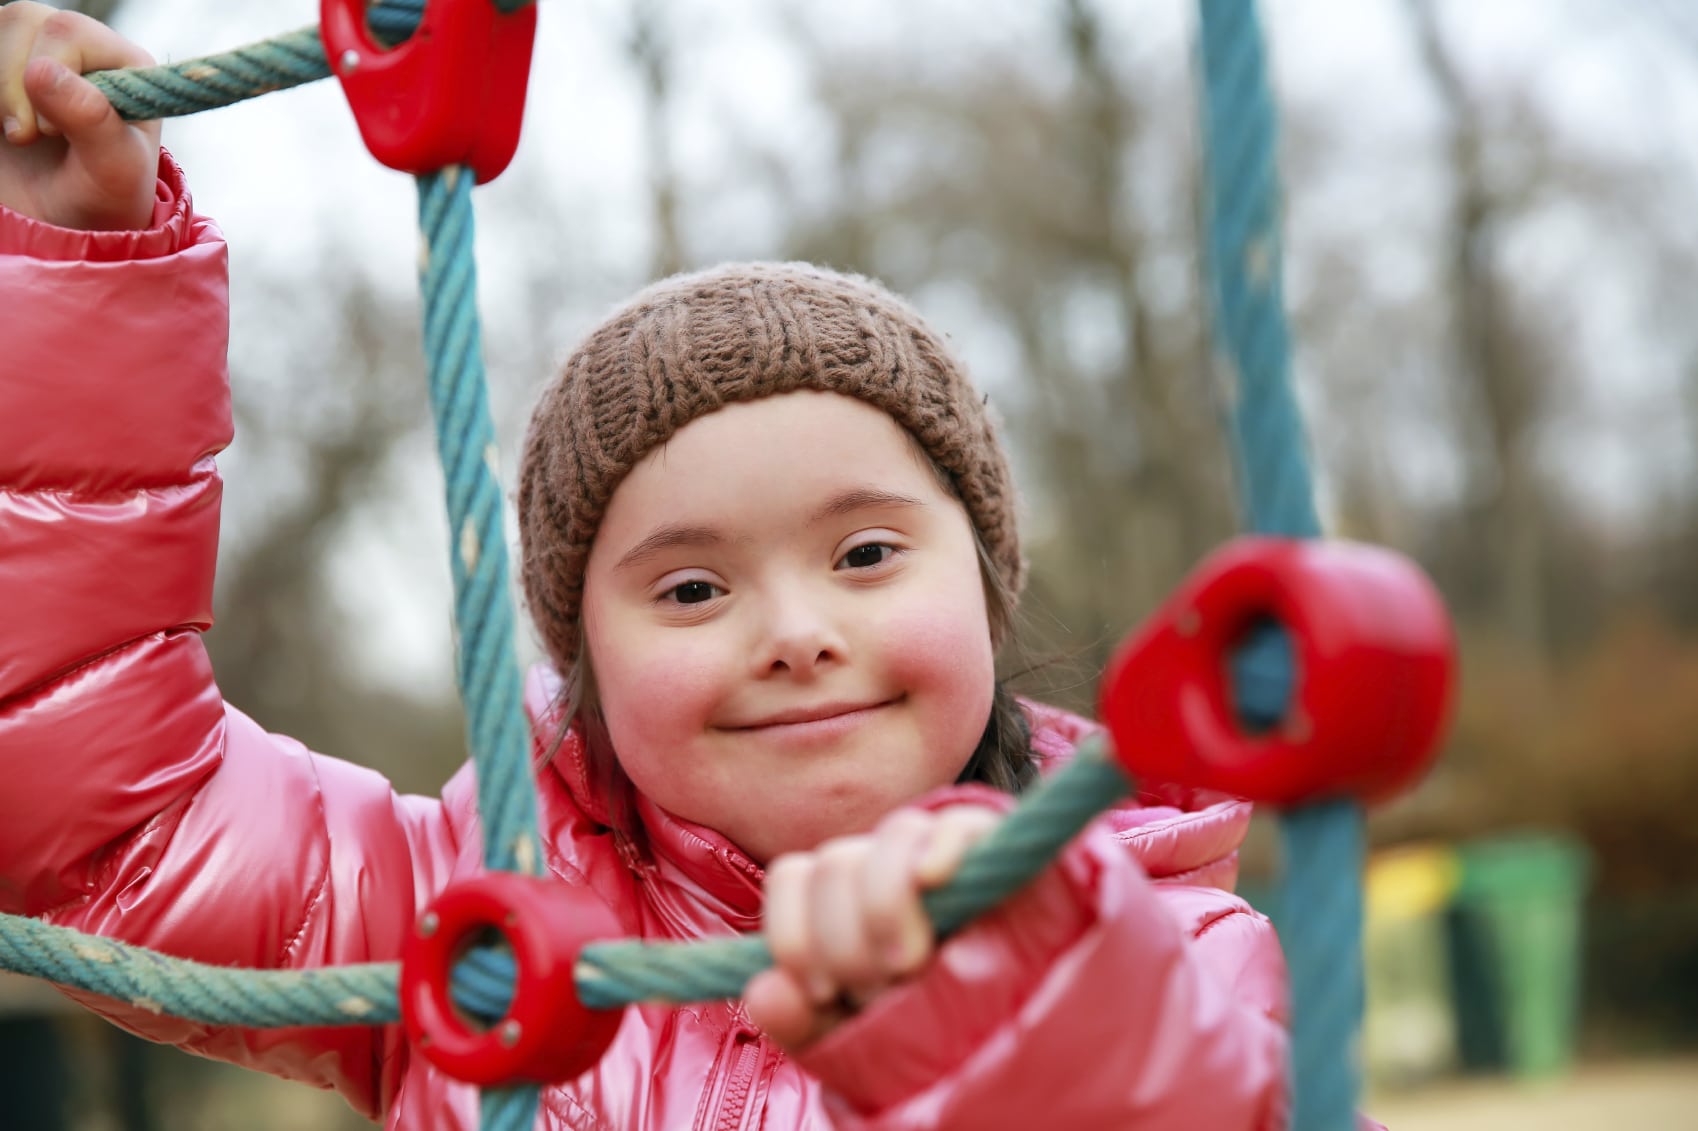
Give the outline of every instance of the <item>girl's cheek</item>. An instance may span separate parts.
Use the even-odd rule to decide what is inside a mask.
[[[946,694],[950,700],[975,713],[981,698],[988,704],[995,678],[995,658],[984,613],[960,602],[951,608],[946,602],[933,602],[909,610],[899,619],[886,624],[886,669],[908,688]]]
[[[970,609],[933,607],[928,611],[907,617],[888,662],[898,684],[916,697],[914,716],[929,783],[938,785],[955,779],[981,737],[992,706],[995,682],[995,661],[987,623],[981,613],[976,619]]]
[[[710,715],[723,683],[723,663],[716,660],[712,650],[673,634],[662,634],[662,638],[645,641],[642,647],[625,649],[601,687],[604,701],[620,719],[621,728],[632,734],[666,736],[699,729]]]

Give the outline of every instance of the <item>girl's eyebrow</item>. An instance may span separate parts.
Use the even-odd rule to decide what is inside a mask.
[[[818,508],[810,519],[811,524],[848,514],[861,509],[878,508],[901,508],[922,507],[926,504],[919,498],[879,488],[864,487],[847,490],[835,495]]]
[[[718,545],[724,542],[722,535],[713,528],[699,525],[668,524],[659,527],[641,540],[623,555],[614,567],[615,571],[627,569],[654,557],[664,550],[675,547],[702,547]]]
[[[643,563],[668,549],[679,547],[709,547],[723,544],[727,540],[717,529],[708,526],[683,524],[667,524],[657,528],[629,549],[614,566],[615,571],[623,570]],[[809,521],[813,524],[864,509],[924,507],[925,503],[919,498],[878,488],[855,488],[835,494],[813,513]]]

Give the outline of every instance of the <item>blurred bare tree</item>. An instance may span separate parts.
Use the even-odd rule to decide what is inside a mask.
[[[820,97],[837,129],[836,197],[818,214],[799,217],[785,253],[874,274],[909,294],[944,285],[961,289],[1013,340],[1021,383],[997,392],[1002,414],[1040,498],[1027,529],[1034,561],[1031,605],[1044,611],[1030,631],[1038,652],[1061,649],[1090,671],[1099,667],[1119,630],[1150,610],[1203,552],[1233,528],[1228,462],[1218,428],[1190,227],[1195,187],[1189,163],[1165,161],[1153,167],[1179,174],[1153,192],[1129,179],[1149,153],[1183,146],[1185,129],[1147,111],[1159,94],[1133,86],[1123,62],[1111,56],[1098,10],[1085,0],[1053,3],[1051,29],[1065,73],[1040,75],[1010,56],[975,60],[942,83],[913,57],[884,53],[856,59],[801,34]]]
[[[649,267],[650,277],[661,278],[684,270],[686,258],[680,224],[679,180],[676,169],[672,123],[675,82],[674,37],[676,29],[672,18],[666,14],[664,0],[637,0],[631,5],[625,47],[626,56],[638,78],[644,125],[644,151],[648,168],[649,208],[653,245]]]
[[[1484,567],[1456,589],[1483,594],[1509,632],[1537,652],[1547,642],[1542,526],[1546,504],[1535,464],[1534,441],[1546,401],[1555,391],[1547,358],[1539,357],[1538,339],[1523,329],[1509,289],[1502,285],[1499,238],[1505,200],[1526,193],[1527,185],[1495,186],[1486,174],[1483,114],[1449,50],[1432,0],[1406,0],[1423,62],[1449,119],[1448,161],[1454,194],[1448,233],[1442,245],[1450,250],[1446,281],[1455,329],[1454,402],[1465,443],[1459,452],[1465,472],[1464,496],[1473,507],[1463,544],[1486,547]]]
[[[428,421],[415,301],[382,294],[360,273],[331,269],[306,286],[278,281],[268,305],[289,317],[272,330],[281,340],[273,349],[245,347],[241,356],[278,362],[271,373],[231,372],[243,467],[254,467],[253,490],[264,484],[264,518],[242,536],[227,539],[220,563],[217,622],[207,638],[224,696],[270,728],[314,747],[378,767],[405,789],[433,793],[465,756],[458,705],[383,691],[349,659],[337,604],[329,592],[328,561],[351,524],[359,523],[383,488],[379,473],[403,440],[416,434]],[[420,610],[418,616],[446,616],[445,610]]]

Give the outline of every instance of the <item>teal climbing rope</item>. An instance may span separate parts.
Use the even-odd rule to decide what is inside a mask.
[[[187,116],[323,79],[332,73],[317,26],[300,29],[221,53],[174,64],[100,72],[88,76],[124,118],[132,120],[149,120]],[[367,9],[367,22],[375,38],[392,46],[407,39],[419,26],[426,0],[379,0]],[[533,0],[497,0],[495,7],[510,12]]]
[[[0,915],[0,967],[147,1009],[210,1024],[243,1026],[385,1024],[398,1020],[396,962],[286,971],[239,970],[203,964],[20,917]],[[1082,742],[1074,759],[1027,792],[1013,812],[967,854],[954,881],[923,896],[924,905],[940,935],[950,934],[1027,885],[1098,812],[1124,797],[1130,783],[1097,737]],[[582,948],[575,977],[581,1000],[592,1009],[616,1009],[632,1003],[722,1000],[740,995],[749,978],[772,963],[762,939],[752,936],[687,943],[597,942]],[[503,1015],[514,984],[512,956],[501,950],[474,951],[454,972],[453,998],[468,1014],[491,1022]]]
[[[1266,72],[1266,55],[1254,0],[1200,0],[1209,274],[1215,297],[1215,333],[1229,388],[1234,445],[1248,526],[1255,532],[1302,538],[1319,534],[1303,428],[1290,377],[1290,350],[1282,287],[1282,230],[1277,168],[1275,107]],[[1363,854],[1360,807],[1349,801],[1302,806],[1280,817],[1284,878],[1275,913],[1292,975],[1294,1116],[1296,1131],[1348,1131],[1354,1126],[1359,1080],[1356,1057],[1363,1005],[1360,868]],[[1252,725],[1271,726],[1284,714],[1295,678],[1291,646],[1284,634],[1267,627],[1254,634],[1233,667],[1239,707]]]
[[[0,916],[0,968],[100,996],[140,1009],[210,1024],[267,1027],[290,1025],[384,1025],[399,1020],[397,1002],[398,964],[363,964],[290,971],[256,971],[201,964],[20,916]]]
[[[419,221],[425,244],[420,266],[424,343],[431,405],[445,482],[456,624],[458,628],[457,677],[475,769],[486,867],[535,875],[542,873],[534,784],[530,774],[528,725],[523,711],[496,445],[488,403],[476,294],[471,168],[453,167],[418,177]],[[535,1086],[483,1090],[481,1125],[488,1131],[520,1131],[534,1123],[539,1093]]]
[[[458,628],[457,679],[466,710],[469,744],[475,762],[486,867],[540,875],[540,850],[536,835],[536,804],[529,763],[529,734],[522,703],[499,478],[499,462],[486,392],[476,294],[471,170],[454,167],[418,178],[420,218],[424,241],[420,278],[424,301],[423,327],[430,396],[446,490],[456,624]]]

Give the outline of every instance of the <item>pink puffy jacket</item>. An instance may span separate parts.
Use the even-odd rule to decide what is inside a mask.
[[[472,775],[462,770],[436,799],[398,795],[377,774],[268,733],[222,701],[199,636],[209,623],[221,488],[212,457],[232,438],[226,379],[226,248],[215,226],[193,214],[180,169],[163,156],[154,226],[145,232],[72,233],[0,213],[0,778],[0,908],[211,963],[282,968],[394,959],[422,903],[481,865]],[[798,1058],[779,1052],[733,1003],[631,1008],[607,1056],[582,1078],[544,1092],[542,1128],[1031,1128],[1262,1131],[1286,1125],[1283,963],[1269,923],[1227,892],[1250,811],[1244,803],[1170,796],[1111,811],[1013,904],[949,941],[922,976],[886,994]],[[725,839],[637,799],[645,847],[612,836],[572,735],[539,775],[546,864],[559,879],[594,887],[634,937],[683,940],[759,928],[761,870]],[[87,1005],[140,1035],[340,1092],[355,1108],[397,1129],[474,1129],[476,1094],[414,1058],[394,1027],[249,1031],[187,1023],[126,1003],[89,998]],[[1050,761],[1065,759],[1089,723],[1033,707],[1036,749]],[[527,689],[539,751],[552,747],[551,680],[542,672]]]

